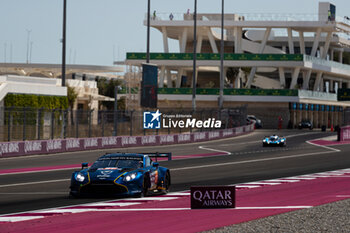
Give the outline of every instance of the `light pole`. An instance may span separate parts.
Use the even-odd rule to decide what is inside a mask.
[[[61,86],[65,86],[65,80],[66,62],[66,10],[67,0],[63,0],[63,28],[62,45],[62,73],[61,77],[62,79]]]
[[[194,30],[193,35],[194,33],[193,44],[193,67],[192,84],[192,108],[194,112],[196,109],[196,54],[197,38],[197,0],[195,0],[194,3],[194,12],[193,16],[194,22]]]
[[[224,80],[224,69],[223,65],[224,57],[224,0],[222,0],[222,4],[221,23],[221,32],[220,51],[220,83],[219,102],[219,108],[222,109],[223,107],[223,98]]]
[[[150,61],[150,0],[148,0],[148,4],[147,17],[147,44],[146,59],[146,63],[149,63]]]
[[[29,62],[29,43],[31,30],[27,29],[26,28],[27,34],[27,48],[26,61],[27,65]]]

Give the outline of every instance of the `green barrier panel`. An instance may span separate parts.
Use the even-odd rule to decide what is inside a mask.
[[[239,61],[239,60],[250,61],[303,61],[304,59],[303,55],[299,54],[224,54],[224,60]],[[153,60],[193,60],[193,53],[150,53],[150,59]],[[220,60],[220,54],[216,53],[197,53],[197,60],[210,60],[215,61]],[[127,60],[146,60],[146,53],[127,53]]]
[[[298,90],[294,90],[274,89],[224,89],[224,95],[243,95],[264,96],[298,96]],[[158,94],[192,94],[192,88],[158,88]],[[221,91],[217,88],[197,88],[196,90],[196,94],[201,95],[219,95],[219,91]]]

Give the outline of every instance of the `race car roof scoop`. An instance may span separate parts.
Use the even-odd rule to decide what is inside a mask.
[[[83,169],[88,168],[88,164],[89,163],[85,162],[81,164],[82,168]]]

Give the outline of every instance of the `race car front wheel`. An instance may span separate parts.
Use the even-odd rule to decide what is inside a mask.
[[[143,182],[142,189],[140,195],[140,197],[144,197],[147,196],[149,184],[149,178],[146,176],[145,175]]]
[[[165,191],[163,192],[167,193],[169,192],[171,183],[170,173],[168,172],[167,172],[165,177],[164,184]]]

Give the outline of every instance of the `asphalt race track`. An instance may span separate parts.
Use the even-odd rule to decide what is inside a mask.
[[[324,146],[314,145],[306,141],[334,135],[336,133],[304,130],[285,130],[281,131],[263,130],[258,130],[253,133],[235,138],[193,144],[138,148],[130,148],[126,150],[117,150],[121,152],[172,152],[174,161],[160,161],[161,166],[170,167],[172,179],[171,192],[178,192],[188,190],[193,185],[221,185],[238,184],[256,181],[268,180],[336,170],[350,168],[350,145]],[[72,167],[79,167],[82,161],[92,163],[101,155],[116,150],[107,150],[105,151],[97,151],[66,153],[60,154],[0,159],[0,215],[6,214],[65,206],[77,205],[85,203],[109,201],[116,198],[104,199],[93,198],[75,199],[68,198],[68,188],[72,171],[78,170]],[[266,135],[270,135],[276,133],[287,138],[287,147],[262,147],[262,138]]]

